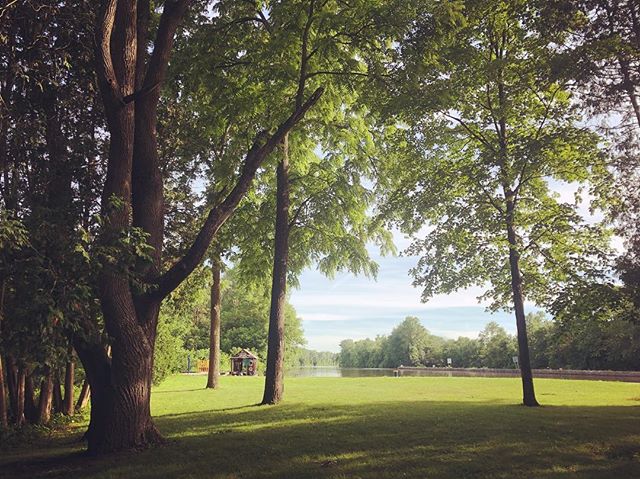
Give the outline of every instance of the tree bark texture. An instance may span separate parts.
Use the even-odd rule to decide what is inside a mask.
[[[289,229],[289,209],[290,203],[289,178],[288,136],[285,136],[283,143],[283,153],[277,169],[277,196],[275,230],[273,271],[268,340],[267,365],[266,369],[265,386],[262,404],[276,404],[282,400],[284,389],[284,338],[288,259]]]
[[[517,329],[518,353],[519,366],[521,373],[523,393],[523,404],[530,407],[539,406],[535,396],[528,341],[524,308],[524,299],[522,287],[522,278],[519,265],[519,260],[520,256],[517,247],[517,238],[513,221],[515,205],[513,199],[507,198],[507,233],[509,245],[509,259],[511,278],[511,285]]]
[[[220,345],[221,323],[221,289],[220,280],[221,272],[220,255],[216,254],[212,261],[211,307],[210,314],[210,340],[209,363],[208,378],[206,388],[216,389],[219,385],[220,367]]]

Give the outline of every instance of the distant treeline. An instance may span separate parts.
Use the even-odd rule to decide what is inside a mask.
[[[460,367],[516,368],[513,358],[518,355],[516,338],[495,322],[488,323],[476,339],[461,337],[455,340],[443,338],[432,334],[414,317],[408,317],[387,336],[379,336],[374,339],[354,340],[348,339],[340,342],[339,366],[344,367],[359,367],[438,366],[447,366],[447,358],[451,358],[451,366]],[[640,325],[626,320],[600,321],[553,321],[545,319],[544,312],[528,313],[527,322],[532,368],[551,368],[609,370],[640,370]]]
[[[338,353],[334,353],[325,351],[318,351],[301,348],[296,348],[295,354],[298,364],[298,366],[303,367],[328,366],[338,366]]]

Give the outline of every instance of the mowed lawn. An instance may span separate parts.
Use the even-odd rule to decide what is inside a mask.
[[[640,478],[640,384],[546,379],[536,380],[537,395],[545,407],[528,409],[519,405],[520,385],[517,379],[465,378],[287,378],[284,403],[277,406],[256,406],[262,395],[263,378],[223,377],[220,391],[204,390],[205,376],[176,376],[165,381],[153,394],[152,409],[158,425],[168,440],[166,445],[137,453],[122,454],[95,460],[80,455],[82,425],[25,446],[0,449],[0,474],[7,477],[184,478],[570,478]]]

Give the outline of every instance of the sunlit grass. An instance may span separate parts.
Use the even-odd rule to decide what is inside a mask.
[[[256,406],[262,395],[263,378],[223,377],[220,391],[204,390],[205,376],[172,376],[153,393],[152,410],[158,425],[169,441],[164,447],[92,461],[78,456],[59,459],[82,448],[76,441],[81,429],[37,443],[38,447],[3,450],[2,471],[14,477],[51,477],[62,476],[108,478],[122,477],[229,478],[392,478],[401,477],[502,478],[525,477],[640,478],[640,385],[627,383],[542,379],[536,381],[537,395],[544,407],[532,409],[518,405],[521,393],[519,380],[503,378],[294,378],[286,380],[286,402],[277,406]]]

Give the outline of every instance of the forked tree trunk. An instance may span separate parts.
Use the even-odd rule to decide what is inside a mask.
[[[161,301],[172,291],[200,264],[220,226],[230,217],[248,190],[258,169],[265,159],[323,94],[320,87],[279,126],[273,134],[259,134],[248,152],[235,185],[221,202],[211,209],[198,235],[183,257],[161,275],[164,215],[162,177],[157,149],[156,130],[159,93],[165,78],[175,32],[191,1],[187,0],[164,2],[157,28],[152,53],[148,55],[150,2],[131,0],[103,0],[96,24],[96,69],[110,136],[106,178],[102,198],[103,213],[106,218],[99,239],[105,246],[115,246],[132,225],[147,233],[147,244],[152,247],[152,265],[136,265],[137,273],[156,288],[143,294],[132,289],[129,275],[117,269],[104,268],[101,273],[99,296],[106,329],[113,341],[112,358],[94,345],[74,345],[84,366],[91,389],[91,420],[87,435],[89,453],[98,454],[146,446],[162,440],[150,416],[150,398],[153,358],[158,315]]]
[[[282,400],[284,389],[284,345],[285,315],[287,280],[289,231],[289,207],[290,203],[289,180],[288,134],[283,140],[282,157],[277,169],[277,195],[272,285],[268,339],[267,363],[264,394],[262,404],[276,404]]]
[[[519,265],[519,256],[516,233],[513,223],[514,207],[513,200],[507,199],[507,231],[509,246],[509,259],[514,308],[516,319],[517,331],[519,367],[521,372],[523,395],[523,404],[530,407],[539,406],[535,396],[528,341],[524,308],[524,299],[522,287],[522,278]]]
[[[41,384],[40,395],[38,410],[38,415],[36,423],[43,425],[49,423],[51,416],[53,397],[53,391],[54,381],[50,370],[46,372]]]
[[[83,382],[77,401],[75,405],[75,411],[80,412],[87,406],[90,396],[90,391],[89,382],[85,379]]]
[[[210,323],[210,341],[209,362],[208,379],[206,388],[216,389],[219,385],[220,367],[220,345],[221,323],[221,297],[220,293],[221,289],[220,280],[221,271],[220,256],[217,252],[215,256],[212,260],[212,275],[211,298]]]
[[[75,367],[75,362],[71,360],[66,363],[64,393],[63,406],[62,410],[63,414],[70,416],[74,414],[74,389]]]
[[[137,334],[119,335],[115,340],[111,351],[112,357],[108,357],[106,351],[97,351],[89,345],[84,349],[78,344],[75,348],[84,365],[91,391],[91,410],[90,423],[86,436],[89,454],[96,455],[123,450],[142,449],[163,441],[152,420],[150,412],[150,398],[153,348],[146,335],[138,330]]]

